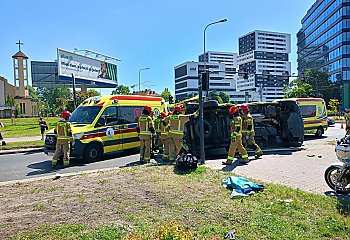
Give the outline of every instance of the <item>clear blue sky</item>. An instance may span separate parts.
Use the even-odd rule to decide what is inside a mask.
[[[13,84],[13,69],[11,56],[18,51],[18,47],[15,43],[20,39],[24,44],[21,50],[32,60],[52,61],[56,59],[56,48],[62,48],[67,50],[80,49],[89,49],[122,59],[118,64],[118,72],[119,84],[128,85],[136,84],[138,80],[138,72],[140,68],[147,67],[152,69],[142,72],[142,81],[149,81],[149,85],[156,85],[151,88],[160,93],[166,86],[174,92],[174,66],[187,61],[196,61],[199,54],[203,53],[203,30],[208,23],[227,17],[228,22],[212,26],[207,31],[207,41],[206,50],[211,51],[223,51],[238,52],[238,37],[243,35],[253,30],[262,30],[286,32],[292,34],[292,72],[296,72],[296,34],[301,26],[300,21],[315,0],[247,0],[243,1],[237,0],[129,0],[125,1],[119,0],[69,0],[54,1],[40,0],[32,1],[18,0],[16,1],[1,1],[0,28],[0,75],[5,77]],[[103,94],[111,93],[111,90],[102,90]]]

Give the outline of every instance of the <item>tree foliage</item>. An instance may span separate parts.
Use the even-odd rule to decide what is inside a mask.
[[[222,99],[218,93],[214,90],[215,91],[210,91],[209,96],[209,97],[211,100],[215,100],[220,104],[224,103]]]
[[[5,106],[12,107],[16,106],[15,105],[15,101],[14,96],[13,96],[9,94],[7,94],[5,102]]]
[[[219,95],[221,98],[224,104],[225,103],[230,103],[230,95],[225,92],[220,92]]]
[[[129,87],[124,85],[119,85],[116,89],[112,91],[112,94],[115,95],[130,95],[131,93]]]
[[[330,81],[328,74],[318,70],[308,70],[302,77],[294,80],[287,86],[285,86],[284,90],[285,94],[285,98],[302,97],[319,97],[324,99],[328,104],[331,99],[340,99],[340,93],[341,95],[340,86],[340,79],[334,82]]]
[[[162,98],[164,98],[165,101],[169,101],[169,99],[171,95],[171,92],[167,89],[169,88],[165,88],[161,94]]]

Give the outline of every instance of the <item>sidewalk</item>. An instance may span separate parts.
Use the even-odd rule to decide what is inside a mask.
[[[12,142],[27,142],[41,140],[41,136],[32,136],[28,137],[24,137],[10,138],[8,138],[4,137],[6,138],[4,138],[5,142],[9,143]],[[44,144],[44,139],[43,142]]]

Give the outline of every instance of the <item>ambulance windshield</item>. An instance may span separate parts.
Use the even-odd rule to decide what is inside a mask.
[[[81,106],[77,108],[76,108],[72,114],[72,115],[69,120],[72,124],[91,124],[97,115],[100,111],[102,107],[103,106]]]

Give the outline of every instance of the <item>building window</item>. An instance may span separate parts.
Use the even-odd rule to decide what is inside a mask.
[[[15,79],[19,79],[19,74],[18,69],[15,69]]]
[[[15,67],[18,68],[18,59],[14,59],[15,63]]]
[[[25,58],[23,61],[23,67],[24,69],[27,68],[27,60]]]

